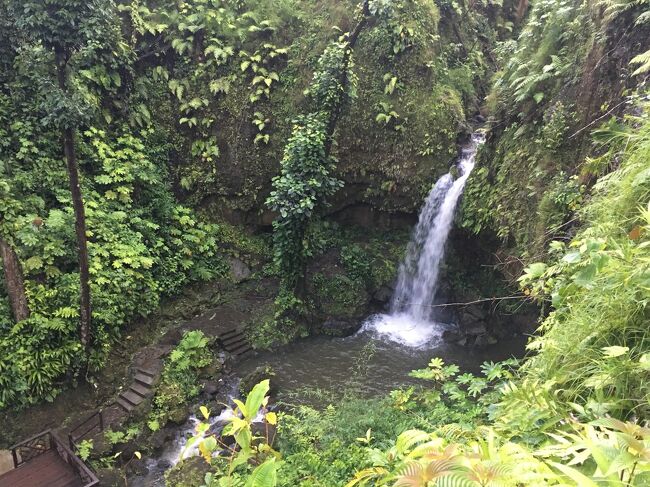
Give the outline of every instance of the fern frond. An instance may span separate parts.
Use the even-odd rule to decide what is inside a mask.
[[[650,50],[645,52],[634,57],[630,62],[632,64],[640,64],[641,66],[635,70],[632,74],[634,75],[638,75],[650,72]]]

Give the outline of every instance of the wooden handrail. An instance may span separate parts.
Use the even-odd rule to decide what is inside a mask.
[[[86,482],[82,487],[94,487],[99,485],[99,481],[94,472],[62,441],[60,439],[55,433],[51,433],[52,440],[56,445],[59,454],[64,461],[75,468],[84,482]],[[65,458],[61,453],[65,453]]]
[[[35,457],[52,449],[52,434],[51,430],[45,430],[11,447],[12,457],[14,465],[14,469]],[[28,449],[37,453],[26,459],[24,459],[22,454],[18,455],[20,449]],[[46,443],[41,448],[30,444],[41,439],[42,437]]]
[[[14,468],[18,468],[24,465],[37,456],[54,449],[60,458],[66,463],[74,468],[84,483],[82,487],[95,487],[99,485],[99,481],[94,472],[51,430],[45,430],[11,447],[11,450],[14,463]],[[25,459],[21,454],[19,459],[19,449],[27,449],[32,450],[38,453]],[[29,444],[43,439],[44,443],[41,447]]]
[[[99,432],[104,431],[104,424],[103,411],[99,410],[88,417],[87,419],[80,423],[68,433],[68,439],[71,449],[75,451],[76,442],[85,436],[92,431],[97,428]],[[76,434],[82,427],[87,425],[91,420],[95,419],[97,417],[97,422],[81,433],[80,434]]]

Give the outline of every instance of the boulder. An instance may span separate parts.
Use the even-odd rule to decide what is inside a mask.
[[[320,328],[321,333],[326,335],[338,337],[347,337],[352,335],[358,331],[361,326],[361,322],[357,320],[350,320],[330,318],[323,323]]]
[[[168,420],[174,424],[178,425],[182,425],[186,423],[190,415],[185,405],[181,405],[171,410],[168,414]]]
[[[384,304],[389,303],[393,294],[393,289],[386,285],[382,285],[373,295],[373,299],[378,302]]]
[[[248,266],[242,261],[234,257],[228,257],[228,261],[230,266],[230,275],[232,279],[235,283],[239,283],[245,281],[251,276],[252,272]]]
[[[479,305],[471,305],[464,308],[461,315],[460,320],[461,324],[470,324],[477,321],[484,321],[489,318],[489,314],[487,310],[483,307]]]
[[[102,487],[122,487],[124,484],[124,480],[122,474],[120,470],[116,468],[105,467],[101,467],[96,469],[96,474],[99,480]]]
[[[268,363],[255,368],[253,371],[242,377],[239,387],[240,393],[245,396],[249,393],[256,384],[266,379],[271,379],[270,384],[271,389],[268,394],[272,395],[277,392],[274,386],[273,378],[276,375],[272,367]]]
[[[217,383],[215,381],[211,380],[205,380],[207,381],[203,381],[202,386],[203,393],[209,397],[214,397],[217,393],[219,391],[219,387]]]
[[[497,343],[497,339],[493,336],[487,333],[482,335],[477,336],[475,341],[474,344],[475,347],[480,349],[485,348],[490,345],[496,344]]]
[[[179,487],[186,487],[203,485],[205,474],[211,470],[211,466],[200,456],[194,456],[180,462],[167,472],[165,485],[171,485]]]
[[[477,323],[475,323],[472,325],[464,329],[465,334],[468,335],[476,336],[483,335],[487,333],[487,328],[485,324],[481,322]]]
[[[174,437],[173,430],[172,428],[161,428],[151,434],[148,440],[149,446],[155,451],[160,451],[172,441]]]
[[[456,343],[465,338],[464,334],[462,333],[458,330],[454,329],[449,329],[451,330],[445,330],[442,335],[442,339],[447,343]]]

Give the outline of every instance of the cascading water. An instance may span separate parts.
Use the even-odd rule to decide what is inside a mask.
[[[375,316],[364,326],[364,330],[370,330],[389,339],[411,346],[420,346],[439,336],[442,331],[441,327],[433,321],[432,305],[436,294],[440,268],[444,257],[445,247],[453,222],[456,208],[466,182],[474,166],[477,151],[484,138],[483,133],[475,133],[468,144],[463,147],[461,156],[456,166],[459,175],[456,179],[449,173],[439,179],[429,194],[420,214],[418,223],[408,246],[406,258],[400,267],[398,281],[392,301],[390,314]]]

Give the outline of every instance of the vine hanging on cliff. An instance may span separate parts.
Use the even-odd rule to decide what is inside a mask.
[[[274,259],[280,270],[284,286],[292,290],[296,289],[304,275],[307,253],[304,242],[305,234],[311,218],[343,183],[331,175],[336,160],[329,155],[336,125],[345,103],[352,96],[353,77],[351,70],[353,65],[352,54],[356,42],[370,15],[369,0],[365,0],[362,5],[362,18],[352,32],[342,36],[325,50],[320,59],[310,87],[308,91],[313,101],[313,112],[296,119],[281,162],[281,174],[273,179],[273,190],[266,204],[279,214],[273,223],[274,235]]]

